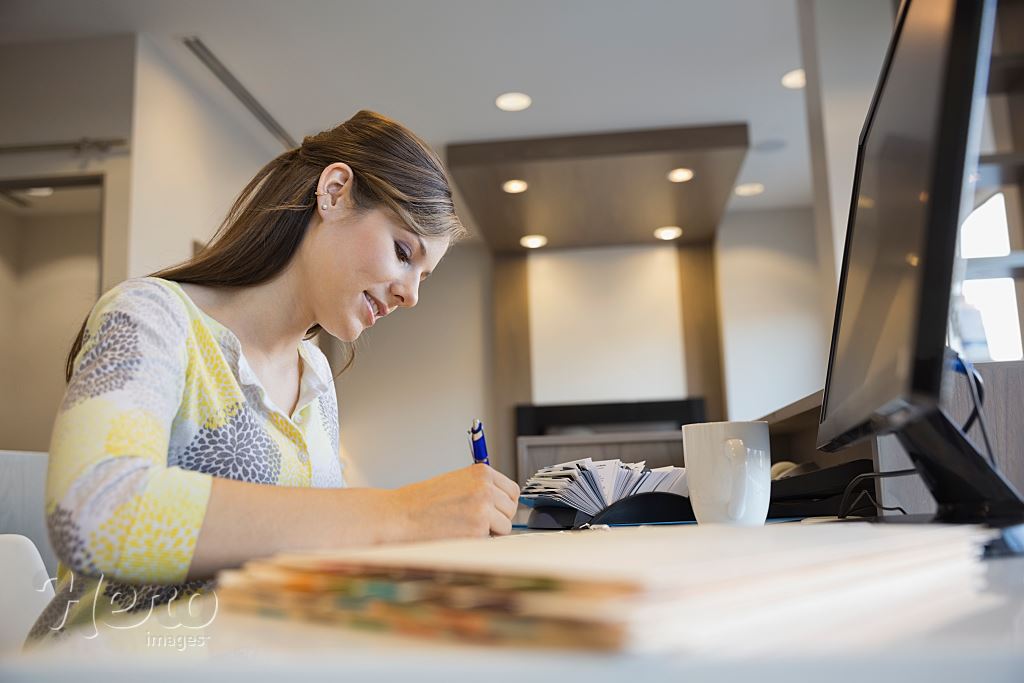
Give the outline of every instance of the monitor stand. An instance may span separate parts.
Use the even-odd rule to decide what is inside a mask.
[[[934,515],[914,515],[904,519],[897,516],[880,518],[887,523],[923,521],[927,522],[984,524],[1001,530],[1002,538],[986,551],[986,556],[1013,554],[1024,555],[1024,498],[975,446],[963,431],[940,408],[936,407],[895,429],[893,433],[905,450],[939,507]]]

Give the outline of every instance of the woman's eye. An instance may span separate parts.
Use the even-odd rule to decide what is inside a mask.
[[[400,260],[404,263],[408,263],[410,260],[410,255],[400,243],[395,242],[395,248],[396,254]]]

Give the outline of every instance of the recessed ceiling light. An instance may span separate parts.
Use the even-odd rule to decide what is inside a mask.
[[[31,197],[43,198],[48,197],[54,194],[54,189],[51,187],[34,187],[26,190],[24,194]]]
[[[763,184],[756,182],[742,184],[737,186],[734,191],[737,196],[744,197],[748,197],[758,195],[764,192],[765,188]]]
[[[508,92],[498,96],[495,101],[496,106],[503,111],[516,112],[527,109],[532,103],[531,97],[524,93],[518,92]]]
[[[528,188],[528,184],[526,181],[519,179],[512,179],[503,183],[502,188],[504,192],[514,194],[525,192]]]
[[[792,89],[801,89],[805,87],[806,83],[806,76],[805,72],[801,67],[790,71],[784,74],[781,79],[781,83],[785,88]]]
[[[659,239],[667,241],[676,239],[681,236],[683,232],[681,228],[677,226],[666,226],[657,228],[654,232],[654,236]]]
[[[546,245],[548,241],[546,237],[542,235],[526,235],[520,239],[520,245],[526,248],[533,249],[542,247]]]
[[[680,183],[689,181],[694,177],[694,173],[692,169],[680,167],[681,168],[675,168],[668,172],[667,176],[668,180],[674,183]]]

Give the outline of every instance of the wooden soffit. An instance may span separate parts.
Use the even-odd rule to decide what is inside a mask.
[[[748,147],[748,126],[744,123],[570,136],[452,144],[447,147],[447,160],[450,171],[487,243],[496,252],[523,252],[518,240],[529,233],[547,236],[549,249],[660,243],[652,234],[657,227],[675,225],[684,229],[679,243],[699,244],[711,241],[732,191]],[[667,172],[680,166],[694,170],[693,180],[681,183],[669,182]],[[519,194],[504,193],[501,185],[511,178],[527,181],[529,189]]]

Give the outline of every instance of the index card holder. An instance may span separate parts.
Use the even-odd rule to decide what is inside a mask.
[[[537,506],[532,509],[526,526],[532,529],[555,529],[562,530],[579,528],[586,524],[594,525],[603,524],[643,524],[677,522],[694,522],[695,518],[689,498],[668,492],[647,492],[620,499],[593,516],[587,514],[573,508],[557,506]]]

